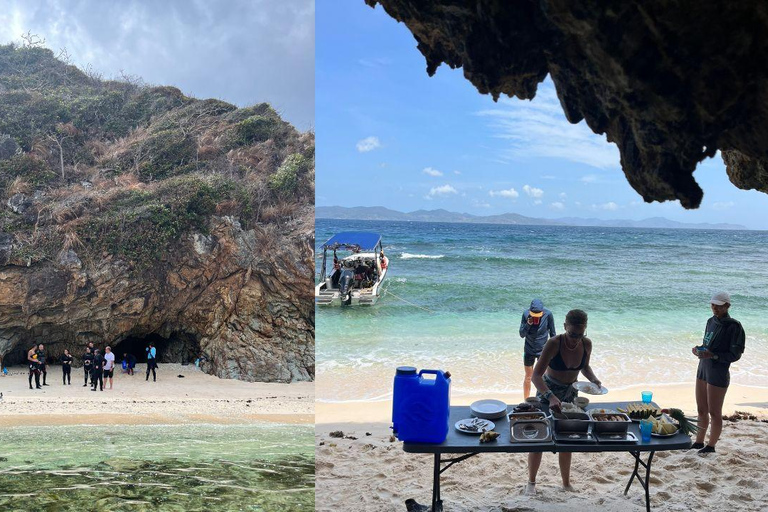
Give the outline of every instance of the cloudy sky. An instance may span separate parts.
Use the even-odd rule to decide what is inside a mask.
[[[30,31],[46,40],[46,46],[56,52],[65,47],[74,63],[82,68],[89,65],[109,79],[123,73],[140,76],[149,84],[174,85],[187,94],[200,98],[214,97],[242,106],[267,101],[300,130],[314,129],[314,0],[126,0],[114,1],[92,0],[0,0],[0,43],[19,42],[21,35]]]
[[[627,183],[620,166],[617,147],[591,132],[583,122],[574,126],[566,121],[550,80],[543,82],[533,102],[504,98],[495,104],[489,96],[480,95],[459,71],[442,66],[432,79],[426,73],[426,63],[409,31],[378,8],[372,9],[359,0],[340,0],[336,2],[318,2],[316,74],[317,205],[384,206],[402,211],[439,208],[482,215],[512,212],[540,218],[585,217],[608,219],[641,219],[660,216],[683,222],[723,222],[739,224],[755,229],[768,229],[768,194],[739,190],[729,182],[720,156],[701,163],[694,176],[705,192],[700,209],[687,212],[677,201],[647,204]]]

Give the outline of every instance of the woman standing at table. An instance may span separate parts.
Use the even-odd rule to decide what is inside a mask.
[[[745,347],[745,333],[741,324],[729,316],[730,298],[728,292],[719,292],[712,296],[710,304],[713,315],[707,322],[702,345],[693,348],[691,352],[699,358],[695,391],[698,413],[698,429],[695,443],[691,447],[697,449],[700,456],[706,456],[715,452],[715,447],[722,430],[722,408],[730,379],[729,368],[731,363],[740,359]],[[708,443],[704,444],[705,437],[711,418],[711,426]]]
[[[594,374],[590,366],[592,343],[590,339],[585,336],[587,327],[587,315],[584,311],[576,309],[568,312],[565,319],[565,333],[551,338],[546,342],[533,372],[532,381],[538,391],[537,396],[553,410],[559,410],[562,402],[572,402],[578,393],[571,385],[577,381],[580,372],[596,386],[601,386],[601,382]],[[542,459],[542,453],[529,453],[528,460],[529,481],[525,489],[525,493],[531,495],[536,493],[536,478]],[[559,453],[559,463],[564,490],[574,491],[570,483],[571,453]]]

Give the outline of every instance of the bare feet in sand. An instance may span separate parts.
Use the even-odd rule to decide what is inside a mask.
[[[532,496],[536,495],[537,491],[536,490],[536,485],[535,481],[534,483],[529,482],[525,487],[523,490],[523,494],[528,496]]]
[[[569,484],[567,485],[563,485],[563,489],[564,491],[573,492],[577,492],[575,488],[571,485]]]

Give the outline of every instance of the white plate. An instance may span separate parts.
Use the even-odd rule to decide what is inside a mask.
[[[679,432],[679,430],[672,434],[661,434],[653,433],[652,431],[651,435],[652,437],[656,437],[665,438],[672,437],[678,434]]]
[[[468,434],[479,435],[486,431],[494,430],[495,424],[487,419],[477,418],[466,418],[458,421],[455,425],[456,430],[460,432]],[[478,426],[478,430],[470,430],[463,427],[466,424],[474,424]]]
[[[499,400],[487,399],[485,400],[481,400],[474,402],[470,405],[470,411],[475,416],[486,419],[494,419],[502,417],[507,413],[507,404]]]
[[[608,389],[603,386],[600,387],[598,392],[594,392],[597,387],[596,385],[590,382],[576,382],[572,384],[573,388],[580,392],[595,395],[604,395],[608,393]]]

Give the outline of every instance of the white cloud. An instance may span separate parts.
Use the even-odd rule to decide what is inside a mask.
[[[604,135],[595,135],[583,121],[575,125],[569,123],[566,119],[552,83],[549,78],[539,86],[535,100],[523,101],[507,98],[500,99],[498,108],[479,111],[478,115],[488,118],[496,137],[509,141],[509,147],[501,152],[498,157],[504,160],[518,160],[522,158],[540,157],[555,158],[584,164],[603,169],[620,169],[619,153],[617,147],[607,141]]]
[[[731,208],[736,204],[733,202],[716,202],[712,204],[712,209],[720,211],[726,210]]]
[[[360,152],[368,152],[376,149],[382,147],[378,138],[379,137],[371,136],[357,142],[356,146],[359,153]]]
[[[539,177],[541,179],[552,180],[556,179],[556,176],[552,175],[543,175]]]
[[[431,188],[430,193],[429,191],[428,197],[443,196],[451,194],[457,194],[458,192],[454,187],[449,184]]]
[[[475,201],[473,204],[474,207],[483,208],[489,208],[492,206],[488,203],[479,201]]]
[[[492,190],[488,192],[491,197],[502,197],[514,199],[519,198],[519,193],[513,188],[508,189],[496,191]]]
[[[591,175],[586,175],[580,178],[581,182],[586,184],[591,183],[595,183],[598,181],[598,177],[593,174],[589,174]]]
[[[554,202],[550,204],[550,208],[557,211],[561,211],[565,209],[565,207],[564,203],[560,202]]]
[[[614,202],[608,202],[598,206],[600,207],[598,208],[609,211],[614,211],[618,210],[619,206]]]
[[[544,191],[543,190],[538,188],[532,187],[527,184],[523,186],[523,189],[529,197],[535,198],[537,199],[542,197],[544,193]]]
[[[452,172],[456,175],[461,175],[461,172],[456,170]]]
[[[564,200],[565,199],[567,198],[567,194],[565,192],[561,192],[559,195],[559,198]]]
[[[542,204],[542,200],[538,199],[534,200],[533,203],[534,205],[538,205]]]
[[[443,172],[440,171],[430,167],[426,167],[428,168],[424,168],[422,172],[427,175],[435,177],[439,177],[443,176]]]

